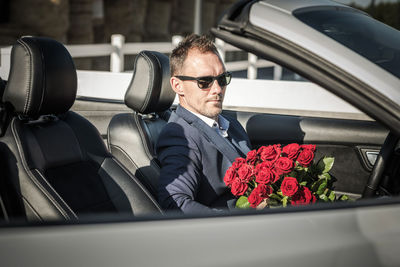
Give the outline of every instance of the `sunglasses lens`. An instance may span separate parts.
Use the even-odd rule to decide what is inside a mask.
[[[217,80],[218,84],[222,87],[227,85],[230,83],[232,76],[232,74],[228,72],[215,77],[209,76],[207,76],[195,79],[197,80],[198,87],[201,89],[208,89],[214,81],[215,80]]]
[[[221,86],[225,86],[229,84],[231,80],[232,76],[231,73],[225,73],[217,77],[218,84]]]
[[[212,82],[213,82],[213,78],[211,77],[204,77],[202,78],[197,80],[198,84],[198,87],[201,89],[205,89],[209,88]]]

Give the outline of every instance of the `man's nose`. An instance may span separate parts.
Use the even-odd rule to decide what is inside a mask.
[[[211,90],[213,94],[219,94],[221,93],[223,89],[219,84],[217,80],[214,80],[211,86]]]

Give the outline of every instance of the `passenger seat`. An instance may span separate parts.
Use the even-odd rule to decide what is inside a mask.
[[[29,220],[73,220],[93,215],[104,214],[120,214],[129,215],[160,214],[161,210],[155,199],[134,176],[109,153],[97,129],[87,120],[78,114],[69,110],[75,100],[77,89],[77,74],[71,56],[62,44],[49,38],[23,37],[12,47],[10,75],[2,99],[6,107],[6,116],[10,122],[4,134],[0,139],[1,184],[7,187],[8,197],[4,199],[7,212],[15,217],[21,216]]]

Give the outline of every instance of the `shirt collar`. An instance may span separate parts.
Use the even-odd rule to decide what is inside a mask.
[[[218,115],[218,121],[216,121],[210,118],[200,114],[193,112],[189,110],[191,113],[198,117],[209,126],[211,127],[215,127],[224,132],[225,132],[228,130],[229,126],[229,121],[221,115]]]

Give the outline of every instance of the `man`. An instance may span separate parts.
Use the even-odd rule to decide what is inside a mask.
[[[226,88],[231,79],[231,74],[227,72],[214,44],[206,37],[192,34],[184,39],[173,51],[170,57],[170,65],[171,73],[170,84],[179,97],[179,104],[161,133],[157,145],[157,152],[161,167],[158,195],[161,206],[166,209],[178,209],[186,213],[195,213],[215,211],[235,207],[235,198],[223,182],[223,178],[227,169],[237,157],[245,157],[249,150],[250,144],[247,134],[236,119],[220,116]]]

